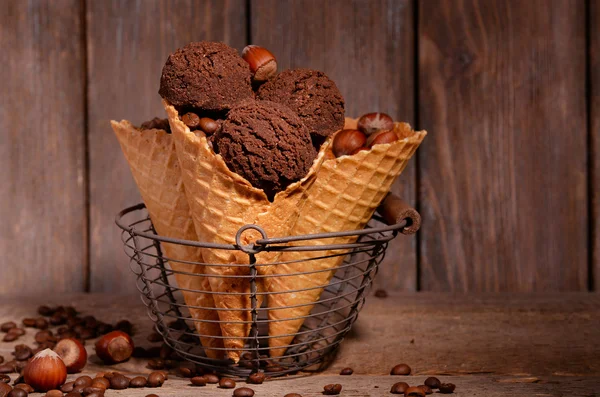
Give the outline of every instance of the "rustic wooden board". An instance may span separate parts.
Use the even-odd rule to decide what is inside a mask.
[[[335,82],[346,100],[346,114],[351,117],[358,117],[366,112],[377,111],[386,112],[398,120],[407,121],[414,125],[414,45],[413,2],[409,0],[343,1],[297,1],[261,0],[251,2],[251,42],[269,48],[277,58],[279,70],[290,68],[310,68],[323,71]],[[387,257],[381,268],[376,286],[392,290],[416,290],[416,237],[397,239],[390,244]],[[416,205],[415,176],[416,165],[413,160],[391,190],[412,205]]]
[[[241,0],[183,1],[151,0],[142,2],[114,1],[87,1],[89,68],[89,116],[91,215],[91,291],[134,291],[133,277],[127,265],[126,257],[123,252],[119,231],[114,223],[114,215],[121,209],[142,201],[109,123],[111,119],[128,119],[135,123],[140,123],[155,116],[166,117],[158,93],[161,70],[169,53],[191,41],[210,40],[223,41],[241,50],[246,42],[245,2]]]
[[[595,291],[600,290],[600,0],[590,0],[589,10],[589,23],[588,25],[591,30],[589,33],[590,43],[589,51],[590,61],[590,98],[590,128],[589,135],[591,175],[590,181],[591,213],[591,237],[592,261],[590,267],[593,282],[591,286]]]
[[[0,73],[0,166],[3,178],[0,187],[0,248],[3,264],[0,268],[1,291],[5,293],[22,291],[35,286],[36,291],[57,293],[71,291],[83,291],[87,274],[86,253],[85,161],[84,50],[80,39],[82,31],[80,2],[67,0],[59,2],[28,2],[9,0],[0,6],[0,52],[5,54]]]
[[[510,0],[446,0],[419,3],[419,126],[432,132],[418,153],[421,167],[420,199],[423,222],[421,233],[421,281],[424,290],[480,291],[563,291],[587,289],[588,253],[587,140],[585,94],[585,3],[563,0],[551,2]]]

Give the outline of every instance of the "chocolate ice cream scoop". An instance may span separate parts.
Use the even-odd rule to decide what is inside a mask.
[[[277,192],[284,190],[288,185],[303,178],[308,172],[316,156],[308,131],[298,116],[286,106],[268,101],[256,101],[248,100],[231,109],[220,131],[215,134],[212,142],[214,150],[222,156],[229,169],[244,177],[255,187],[263,189],[271,201]]]
[[[343,128],[345,119],[344,106],[344,100],[335,83],[322,72],[309,69],[293,69],[284,71],[261,86],[257,92],[258,99],[274,101],[286,105],[297,113],[308,129],[313,138],[317,142],[321,142],[334,132]]]
[[[170,55],[162,71],[159,94],[173,105],[177,107],[190,108],[215,112],[226,111],[242,100],[253,97],[251,82],[251,73],[248,65],[241,57],[236,50],[223,43],[211,42],[193,42]]]

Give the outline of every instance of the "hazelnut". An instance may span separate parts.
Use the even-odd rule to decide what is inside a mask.
[[[87,363],[87,353],[85,348],[78,339],[70,338],[66,338],[60,340],[55,347],[54,350],[63,360],[67,368],[67,373],[75,373],[81,371]]]
[[[388,114],[375,112],[366,114],[360,117],[357,124],[357,128],[368,136],[378,131],[383,130],[391,130],[393,127],[393,120]]]
[[[366,138],[365,134],[360,131],[356,130],[346,129],[348,130],[343,130],[337,133],[334,138],[332,148],[333,153],[336,157],[340,157],[346,155],[350,155],[359,149],[365,146],[366,142]]]
[[[46,349],[35,355],[23,370],[23,376],[26,383],[39,391],[46,391],[57,388],[65,382],[67,374],[67,369],[63,361],[60,356],[50,349]]]
[[[380,131],[369,136],[367,140],[367,146],[371,149],[374,145],[381,144],[385,144],[394,142],[398,140],[398,136],[396,134],[393,130],[389,130],[385,131]]]
[[[242,57],[249,65],[255,82],[263,82],[274,76],[277,71],[277,63],[273,54],[265,48],[255,45],[247,45],[242,52]]]
[[[130,358],[133,352],[134,346],[133,342],[130,336],[124,332],[120,331],[113,331],[103,336],[96,342],[95,347],[96,353],[98,356],[104,363],[109,364],[119,363],[125,361]]]

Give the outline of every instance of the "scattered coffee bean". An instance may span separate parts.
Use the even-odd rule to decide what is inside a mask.
[[[148,367],[151,369],[162,369],[165,367],[165,363],[163,359],[157,358],[153,358],[155,359],[150,359],[148,362]]]
[[[11,380],[10,376],[4,374],[0,374],[0,383],[10,383],[10,379]]]
[[[74,386],[82,386],[87,387],[91,386],[93,381],[91,377],[89,376],[81,376],[75,379]]]
[[[192,378],[191,377],[191,381],[192,385],[197,386],[206,386],[207,383],[205,378],[202,376],[197,376]]]
[[[450,394],[454,392],[456,386],[454,384],[450,383],[441,383],[439,387],[440,394],[441,393],[446,394]]]
[[[47,329],[49,325],[48,321],[45,318],[41,317],[35,320],[35,328],[45,330],[43,329]]]
[[[284,396],[285,397],[301,397],[303,396],[297,393],[289,393]]]
[[[324,390],[323,394],[328,395],[339,395],[342,389],[342,385],[340,384],[330,384],[325,386],[324,385]]]
[[[19,388],[25,390],[28,394],[34,392],[34,388],[29,385],[25,383],[19,383],[14,386],[15,388]]]
[[[63,397],[82,397],[82,394],[74,391],[72,391],[68,393]]]
[[[193,370],[188,367],[182,366],[178,368],[178,371],[181,376],[182,377],[187,378],[191,378],[195,375]]]
[[[26,327],[34,327],[36,324],[36,319],[32,318],[25,318],[24,320],[23,318],[22,324]]]
[[[242,387],[234,390],[233,395],[235,397],[253,397],[254,395],[255,394],[253,389],[246,387]]]
[[[147,384],[150,387],[161,387],[165,380],[165,375],[161,372],[156,371],[149,374]]]
[[[144,397],[160,397],[158,395],[154,394],[149,394]]]
[[[15,388],[7,394],[7,397],[27,397],[28,395],[28,393],[24,390],[19,388]]]
[[[45,395],[45,397],[63,397],[63,393],[60,390],[55,389],[48,391]]]
[[[265,368],[265,372],[278,372],[285,371],[285,368],[281,367],[283,366],[275,365],[270,365]]]
[[[236,384],[234,380],[233,379],[224,377],[219,380],[219,387],[225,389],[231,389],[236,387]]]
[[[73,392],[81,394],[83,394],[83,390],[86,388],[84,386],[80,386],[74,385],[74,387],[72,391]]]
[[[169,358],[174,352],[174,350],[169,346],[165,344],[163,344],[159,353],[159,355],[160,359],[164,360]]]
[[[110,380],[110,385],[111,389],[120,390],[126,389],[129,385],[130,382],[129,379],[124,376],[119,374],[120,375],[113,376]]]
[[[207,135],[211,135],[215,133],[219,128],[219,123],[212,119],[210,118],[204,117],[199,120],[199,126],[202,131]]]
[[[416,387],[418,387],[420,388],[428,395],[433,393],[432,389],[429,386],[425,385],[420,385]]]
[[[263,383],[265,379],[265,375],[264,372],[257,372],[249,375],[246,381],[247,383],[252,384],[261,384]]]
[[[145,377],[141,376],[137,376],[130,380],[129,387],[134,388],[136,388],[145,387],[147,383],[147,379]]]
[[[155,332],[152,332],[147,338],[148,341],[152,343],[161,342],[163,341],[163,339],[161,335]]]
[[[441,383],[439,379],[435,377],[429,377],[425,380],[424,384],[428,386],[432,389],[438,389]]]
[[[421,388],[414,386],[413,387],[409,387],[405,392],[405,397],[425,397],[425,393]]]
[[[203,376],[205,378],[207,383],[210,384],[214,384],[219,383],[219,378],[217,375],[213,374],[207,374]]]
[[[340,372],[340,375],[352,375],[353,373],[353,369],[348,367],[347,368],[343,368]]]
[[[9,330],[17,327],[16,323],[11,321],[3,323],[0,326],[0,331],[7,333]]]
[[[56,341],[55,337],[53,340],[53,336],[51,331],[47,330],[43,330],[36,333],[35,337],[35,341],[38,343],[43,343],[49,340],[52,341]]]
[[[90,387],[85,387],[82,394],[85,396],[88,396],[94,393],[99,394],[104,394],[104,393],[106,389],[89,386]]]
[[[60,388],[60,390],[65,393],[68,393],[72,391],[74,387],[74,381],[73,381],[63,384]]]
[[[26,332],[24,328],[14,327],[15,328],[11,328],[8,332],[8,334],[16,334],[14,335],[20,336],[25,335]]]
[[[9,362],[1,365],[0,366],[0,374],[6,374],[16,372],[15,369],[16,368],[15,365]]]
[[[12,387],[6,383],[0,382],[0,397],[5,397],[12,391]],[[62,394],[61,395],[62,397]]]
[[[178,361],[170,359],[166,359],[168,360],[165,360],[165,367],[169,369],[173,369],[178,367],[180,363]]]
[[[399,364],[395,366],[394,366],[390,372],[390,375],[410,375],[411,371],[411,368],[406,364]]]
[[[17,345],[19,346],[15,347],[15,352],[13,353],[16,360],[21,361],[29,359],[32,355],[32,349],[29,347],[25,345]]]
[[[49,323],[54,326],[59,325],[61,325],[65,323],[65,321],[64,317],[59,314],[55,314],[49,318]]]
[[[101,388],[106,390],[107,389],[110,387],[110,381],[107,379],[103,377],[97,377],[92,380],[92,387]]]
[[[54,314],[54,310],[47,306],[43,305],[39,307],[37,311],[40,315],[48,317]]]
[[[3,337],[3,341],[6,342],[11,342],[16,340],[20,336],[14,333],[8,333]]]
[[[395,394],[404,394],[409,387],[409,385],[405,382],[397,382],[399,383],[395,383],[391,388],[390,393]]]
[[[375,291],[374,296],[378,298],[387,298],[388,296],[387,291],[386,291],[382,289],[379,289]]]
[[[200,120],[199,116],[194,113],[190,112],[185,114],[181,117],[181,119],[185,125],[186,124],[192,131],[198,127]]]

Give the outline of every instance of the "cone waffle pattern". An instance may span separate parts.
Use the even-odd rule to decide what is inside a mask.
[[[162,130],[150,130],[140,131],[127,121],[116,122],[112,120],[111,125],[118,139],[155,228],[160,236],[196,241],[197,237],[190,214],[190,210],[185,194],[174,143],[171,135]],[[224,352],[208,348],[223,348],[223,342],[220,338],[221,332],[218,322],[219,318],[214,309],[214,302],[207,277],[178,273],[204,274],[204,266],[184,263],[176,261],[203,262],[199,248],[175,244],[161,243],[162,247],[172,269],[176,272],[175,276],[178,286],[183,291],[184,299],[195,322],[196,330],[201,336],[201,342],[205,349],[207,356],[211,358],[222,358]],[[192,292],[186,290],[207,291],[210,293]],[[197,306],[207,309],[193,308]]]
[[[292,231],[292,235],[304,235],[317,233],[359,230],[364,228],[376,209],[389,191],[394,181],[401,173],[425,136],[426,131],[414,132],[407,123],[396,123],[394,129],[400,139],[394,143],[377,145],[369,151],[362,151],[352,156],[344,156],[324,162],[302,205],[301,213]],[[335,272],[336,268],[343,262],[344,255],[330,258],[310,260],[314,258],[343,253],[341,250],[331,251],[293,252],[284,252],[279,259],[283,263],[267,267],[267,272],[270,276],[265,279],[265,287],[268,293],[269,319],[276,322],[269,322],[269,342],[271,357],[278,357],[285,353],[283,346],[289,345],[304,322],[304,316],[309,315],[315,303]],[[356,241],[356,236],[302,241],[300,245],[346,244]],[[307,275],[280,277],[276,275],[316,271]],[[281,293],[284,291],[307,289],[309,290],[290,293]],[[347,129],[355,125],[355,121],[348,120]],[[296,305],[300,307],[276,309]]]

